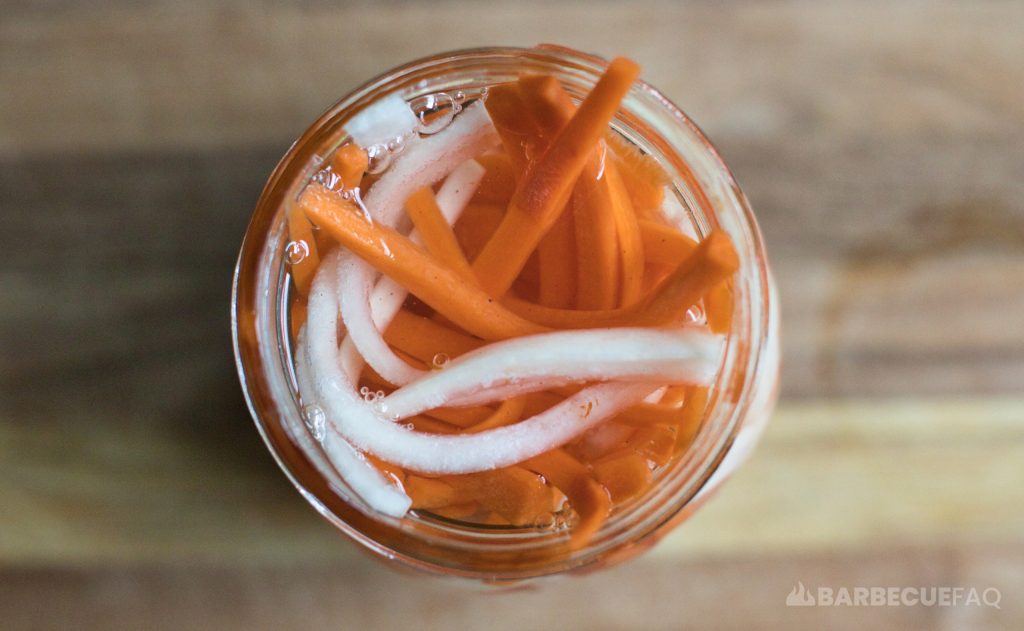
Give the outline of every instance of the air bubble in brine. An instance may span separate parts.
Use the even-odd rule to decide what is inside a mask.
[[[406,136],[398,136],[387,143],[386,147],[389,152],[394,155],[400,154],[406,147]]]
[[[385,171],[390,165],[393,155],[388,149],[387,145],[383,144],[371,145],[367,150],[368,162],[367,172],[370,174],[379,174]]]
[[[384,395],[383,391],[371,391],[368,387],[364,386],[360,388],[360,394],[364,401],[372,405],[376,404]]]
[[[309,256],[310,250],[308,243],[303,240],[289,241],[285,248],[286,258],[289,264],[296,265],[300,263]]]
[[[694,323],[703,322],[705,315],[703,309],[698,305],[694,305],[688,309],[685,315],[685,321],[688,322]]]
[[[443,130],[451,123],[455,116],[461,109],[461,105],[449,94],[442,92],[417,98],[410,104],[420,121],[417,131],[422,134],[427,135],[435,134]]]
[[[432,361],[433,366],[438,369],[442,369],[446,367],[450,361],[449,355],[445,353],[438,353],[433,356]]]
[[[302,414],[304,423],[311,432],[317,441],[323,441],[326,430],[326,422],[325,415],[322,409],[314,405],[309,405],[303,408]]]

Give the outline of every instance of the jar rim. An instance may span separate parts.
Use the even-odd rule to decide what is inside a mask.
[[[401,87],[399,79],[467,60],[533,60],[568,67],[596,79],[607,62],[600,58],[559,46],[543,45],[534,48],[486,47],[444,52],[408,62],[370,79],[328,108],[292,145],[270,175],[258,201],[244,239],[235,269],[231,305],[231,323],[236,365],[246,402],[263,441],[291,482],[322,516],[362,545],[384,557],[403,561],[405,565],[444,574],[483,578],[517,579],[538,576],[622,558],[650,545],[669,530],[665,526],[682,518],[727,455],[758,389],[758,379],[773,379],[762,367],[772,330],[771,287],[762,238],[749,204],[715,147],[694,122],[653,86],[638,80],[623,105],[623,111],[639,108],[648,115],[635,121],[663,141],[663,149],[676,158],[674,167],[690,173],[672,184],[684,184],[702,198],[707,221],[728,231],[737,246],[749,291],[745,343],[736,345],[731,334],[725,363],[733,369],[722,370],[714,391],[736,397],[732,404],[716,399],[709,402],[704,422],[698,434],[704,458],[690,461],[690,472],[674,485],[657,490],[674,495],[660,500],[670,504],[637,516],[642,520],[611,538],[596,536],[592,544],[549,563],[539,562],[525,569],[477,567],[416,556],[415,533],[384,517],[372,515],[340,499],[336,483],[310,475],[308,444],[286,427],[285,420],[302,419],[289,377],[288,333],[280,317],[280,285],[283,275],[283,206],[298,184],[311,175],[309,164],[326,139],[338,134],[343,121],[369,102]],[[487,542],[458,539],[444,539],[445,543],[486,553]],[[698,175],[711,176],[716,190],[706,192]],[[684,143],[700,152],[683,159],[678,144]],[[700,158],[702,173],[694,174],[691,159]],[[644,499],[649,503],[660,498],[654,490]],[[738,384],[738,393],[728,389]]]

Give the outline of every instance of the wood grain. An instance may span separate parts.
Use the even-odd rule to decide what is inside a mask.
[[[1024,530],[1024,485],[1018,484],[1024,455],[1024,426],[1020,422],[1021,399],[788,404],[781,406],[754,455],[707,505],[660,543],[651,554],[664,559],[728,557],[770,553],[864,552],[877,546],[1013,544]],[[179,423],[110,429],[85,415],[41,428],[0,425],[0,480],[0,504],[6,508],[0,533],[0,562],[34,565],[140,562],[175,564],[189,560],[236,564],[326,563],[352,557],[355,551],[289,487],[258,444],[242,411],[212,427]]]
[[[111,628],[182,629],[407,629],[411,625],[426,631],[480,627],[482,621],[494,631],[514,630],[611,629],[861,629],[868,628],[929,629],[1016,629],[1024,612],[1017,587],[1024,582],[1024,557],[1018,549],[991,547],[969,548],[969,555],[942,548],[881,549],[865,555],[759,556],[741,560],[711,560],[668,563],[646,559],[603,573],[582,577],[570,577],[512,591],[400,575],[362,558],[334,566],[257,568],[135,566],[111,569],[12,569],[0,572],[0,611],[13,612],[4,621],[7,629]],[[928,585],[1002,590],[1001,607],[785,607],[785,597],[798,581],[815,591],[819,587],[843,588]]]

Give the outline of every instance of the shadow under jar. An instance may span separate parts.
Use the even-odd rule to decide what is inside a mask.
[[[655,472],[654,483],[641,495],[619,505],[585,545],[572,545],[566,529],[555,524],[518,526],[475,524],[414,510],[401,519],[378,513],[365,504],[338,473],[303,417],[303,405],[296,386],[289,306],[294,291],[289,276],[287,212],[331,152],[349,139],[344,128],[353,116],[384,97],[397,93],[410,103],[435,104],[451,95],[468,104],[485,96],[488,86],[515,80],[524,73],[556,76],[575,101],[587,94],[607,65],[603,60],[565,48],[544,45],[533,49],[487,48],[443,53],[395,68],[365,84],[330,108],[297,140],[272,173],[254,211],[239,257],[233,290],[232,319],[237,365],[249,408],[266,445],[293,484],[321,515],[368,550],[401,565],[437,574],[503,582],[607,566],[645,550],[693,512],[752,449],[774,405],[778,372],[778,306],[758,226],[745,198],[710,142],[678,108],[651,86],[639,81],[631,87],[611,125],[613,131],[658,161],[671,178],[666,194],[666,220],[701,238],[715,228],[729,235],[741,261],[732,283],[733,307],[723,360],[696,434],[685,450]]]

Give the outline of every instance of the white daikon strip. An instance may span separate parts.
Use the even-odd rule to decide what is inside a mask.
[[[477,102],[465,108],[447,128],[437,134],[420,139],[400,153],[381,177],[370,189],[363,199],[364,204],[373,219],[381,224],[392,228],[401,229],[400,220],[403,216],[403,205],[410,195],[424,186],[429,186],[439,181],[461,164],[499,143],[499,137],[482,103]]]
[[[376,145],[385,145],[414,131],[420,122],[418,117],[401,95],[397,93],[393,93],[376,101],[358,113],[344,125],[345,130],[360,147],[367,148]]]
[[[352,356],[357,352],[375,371],[388,381],[395,384],[409,383],[425,375],[425,371],[412,366],[394,353],[385,341],[371,314],[370,295],[376,274],[374,269],[346,250],[341,255],[338,276],[341,315],[347,332],[347,336],[341,350],[341,359],[349,377],[354,382],[357,378],[362,362]]]
[[[475,434],[457,435],[439,435],[415,432],[386,418],[356,392],[355,386],[339,368],[337,331],[339,302],[336,290],[338,257],[332,256],[322,262],[310,293],[307,328],[307,350],[315,379],[316,397],[334,428],[355,447],[405,468],[426,473],[455,474],[476,472],[512,465],[564,444],[581,433],[641,401],[659,387],[646,383],[602,384],[586,388],[544,412],[519,423]]]
[[[326,430],[324,434],[322,444],[327,457],[338,473],[353,492],[375,511],[396,517],[403,517],[410,507],[412,501],[402,490],[393,484],[344,439],[340,435],[331,420],[325,416]],[[320,407],[317,391],[306,354],[305,328],[297,335],[295,354],[295,371],[301,398],[306,405]]]
[[[624,328],[563,331],[516,338],[491,344],[456,359],[440,371],[434,372],[397,390],[382,400],[381,411],[391,418],[402,419],[442,406],[462,406],[475,405],[570,384],[598,381],[641,382],[655,384],[656,388],[669,384],[706,384],[713,380],[721,358],[723,339],[700,327],[682,327],[672,329]]]

